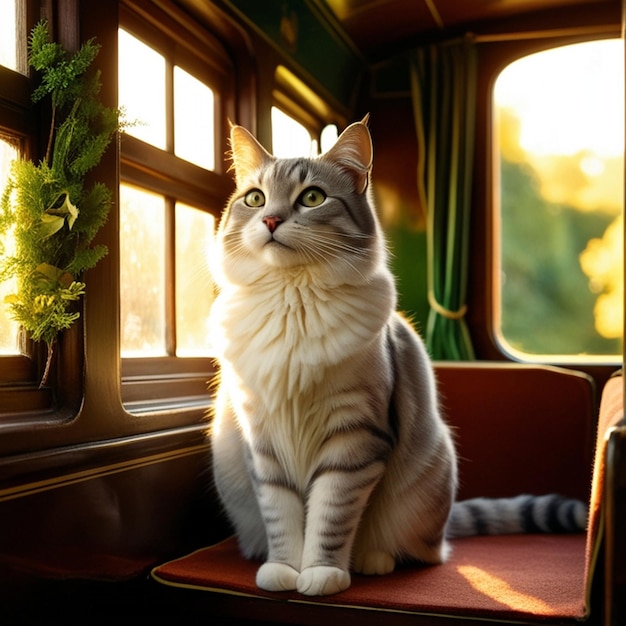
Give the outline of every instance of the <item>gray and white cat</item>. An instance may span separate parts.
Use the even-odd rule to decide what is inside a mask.
[[[421,338],[397,312],[395,282],[388,268],[386,245],[368,192],[372,158],[371,136],[364,120],[347,127],[331,150],[316,159],[279,159],[270,155],[245,128],[232,126],[231,141],[236,188],[221,222],[217,239],[219,293],[211,313],[221,374],[211,435],[214,477],[220,498],[235,529],[244,557],[265,559],[257,574],[257,586],[267,590],[295,590],[311,596],[336,593],[350,586],[350,570],[368,574],[388,574],[401,559],[441,564],[450,552],[445,536],[523,530],[524,518],[540,527],[546,511],[554,511],[566,527],[585,527],[585,507],[580,503],[523,497],[517,501],[454,503],[457,480],[457,462],[451,433],[439,412],[434,374]]]

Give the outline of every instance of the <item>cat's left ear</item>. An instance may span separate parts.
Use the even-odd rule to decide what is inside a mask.
[[[241,126],[235,125],[231,125],[230,137],[231,151],[234,171],[237,184],[241,183],[247,178],[264,165],[274,159],[248,130]]]
[[[367,188],[372,165],[373,151],[371,137],[367,125],[369,113],[359,122],[354,123],[347,127],[339,137],[333,147],[320,158],[324,160],[334,162],[347,172],[354,179],[356,191],[362,194]]]

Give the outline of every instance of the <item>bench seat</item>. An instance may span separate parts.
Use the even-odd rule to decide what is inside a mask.
[[[153,579],[170,587],[201,590],[201,594],[184,593],[180,601],[200,604],[211,615],[262,622],[300,624],[339,623],[353,619],[359,624],[452,624],[490,621],[573,624],[589,618],[592,607],[592,582],[602,534],[603,469],[606,461],[607,433],[623,419],[622,377],[612,379],[605,389],[598,425],[592,381],[583,374],[551,367],[492,364],[442,364],[437,367],[443,402],[451,425],[456,429],[461,460],[461,497],[498,496],[555,491],[571,496],[590,499],[591,518],[587,534],[561,535],[509,535],[493,537],[473,537],[454,540],[452,556],[446,564],[434,566],[405,565],[385,577],[354,576],[351,588],[337,595],[311,599],[293,592],[271,593],[257,589],[254,580],[259,564],[241,558],[234,537],[161,565],[152,571]]]
[[[278,614],[288,621],[301,622],[302,607],[307,606],[307,620],[314,618],[315,607],[328,606],[357,609],[366,614],[371,611],[425,615],[430,614],[519,621],[531,618],[579,620],[585,617],[585,534],[568,535],[518,535],[491,537],[474,537],[454,540],[452,556],[446,564],[435,566],[405,566],[384,577],[354,576],[350,589],[332,596],[310,599],[294,592],[276,593],[264,592],[255,586],[255,574],[259,564],[241,558],[234,538],[158,567],[152,573],[157,581],[173,586],[206,591],[225,595],[219,601],[228,612],[242,610],[242,602],[262,599],[275,601],[257,617],[270,612],[274,620]],[[212,606],[213,600],[206,599],[206,607]]]

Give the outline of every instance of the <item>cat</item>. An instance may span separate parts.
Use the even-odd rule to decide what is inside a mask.
[[[263,559],[255,580],[260,588],[271,591],[294,590],[310,596],[341,592],[351,584],[350,571],[368,574],[387,574],[401,559],[440,564],[449,556],[448,537],[485,532],[515,532],[541,524],[548,513],[570,531],[585,526],[585,505],[548,495],[542,499],[523,496],[514,501],[477,500],[454,504],[457,481],[457,462],[452,433],[440,414],[434,372],[422,340],[409,322],[396,312],[396,291],[385,242],[371,199],[372,143],[366,119],[348,126],[331,149],[319,158],[273,158],[243,126],[231,127],[231,148],[236,187],[218,228],[216,281],[220,290],[211,312],[220,377],[211,432],[214,481],[245,557]]]

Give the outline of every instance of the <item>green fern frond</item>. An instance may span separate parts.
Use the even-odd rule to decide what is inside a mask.
[[[46,341],[50,353],[58,332],[70,327],[80,314],[75,304],[85,292],[85,285],[80,279],[83,272],[95,266],[107,253],[106,246],[90,244],[107,219],[113,193],[103,184],[97,183],[85,190],[84,175],[99,163],[113,136],[124,125],[118,110],[105,107],[99,100],[101,85],[99,72],[87,73],[100,48],[91,39],[72,56],[59,44],[51,42],[46,23],[41,21],[33,29],[29,38],[29,64],[41,74],[40,85],[33,91],[32,100],[39,101],[49,96],[53,115],[46,158],[37,164],[24,160],[13,161],[7,185],[0,197],[0,279],[17,278],[17,291],[6,298],[12,317],[24,327],[35,341]],[[14,242],[14,252],[7,255],[4,243],[10,236]]]
[[[80,275],[86,270],[90,269],[96,265],[108,252],[107,246],[102,245],[98,245],[91,248],[86,249],[81,252],[77,253],[75,257],[72,261],[65,269],[72,275]]]

